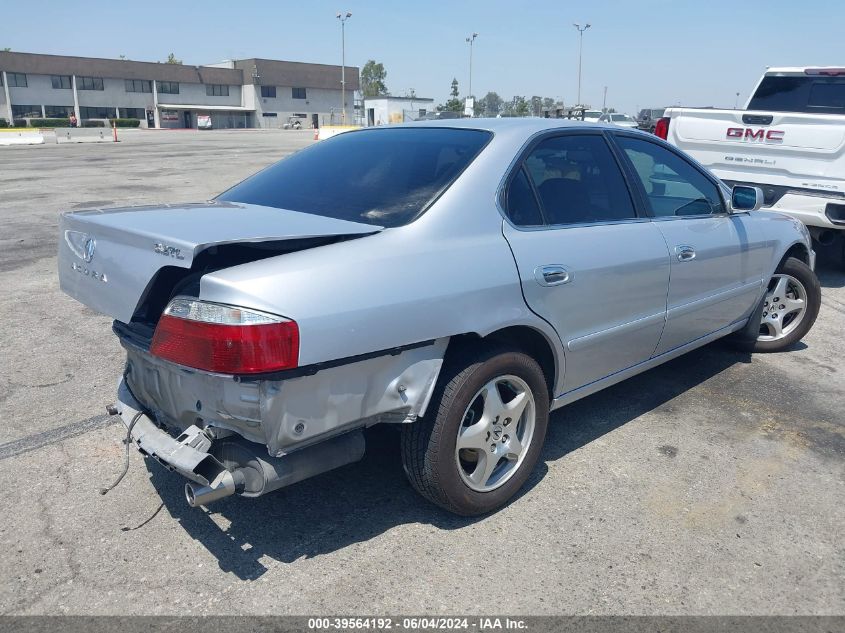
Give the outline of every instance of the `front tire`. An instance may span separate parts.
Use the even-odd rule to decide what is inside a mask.
[[[536,360],[521,352],[493,346],[480,349],[460,350],[447,360],[425,416],[414,423],[403,427],[401,446],[404,468],[413,487],[426,499],[454,513],[466,516],[485,514],[502,506],[521,488],[534,468],[540,455],[548,423],[549,397],[544,374]]]
[[[795,258],[788,258],[777,270],[770,281],[762,302],[762,311],[758,306],[756,338],[753,347],[753,352],[778,352],[789,348],[803,338],[813,326],[819,311],[821,300],[821,289],[815,273],[803,262]]]

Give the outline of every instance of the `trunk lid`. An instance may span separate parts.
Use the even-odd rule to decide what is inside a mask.
[[[201,253],[211,247],[235,244],[260,244],[324,238],[361,236],[381,231],[381,227],[270,207],[230,202],[209,202],[192,204],[83,210],[63,213],[60,222],[58,257],[60,287],[67,294],[91,308],[128,324],[154,276],[163,268],[172,267],[190,270]]]

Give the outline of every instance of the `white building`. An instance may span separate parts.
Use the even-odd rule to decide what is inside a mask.
[[[354,93],[360,88],[358,67],[345,67],[346,90],[342,90],[340,66],[258,59],[236,60],[201,66],[34,54],[0,51],[0,118],[8,121],[41,118],[66,118],[73,112],[79,120],[121,118],[138,118],[142,127],[197,128],[197,117],[210,117],[214,128],[281,127],[293,116],[305,127],[353,120]]]
[[[365,97],[364,102],[364,125],[372,126],[406,122],[424,118],[427,114],[434,111],[434,100],[429,98],[386,96],[379,97]]]

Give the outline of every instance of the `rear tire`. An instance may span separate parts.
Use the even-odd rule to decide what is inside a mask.
[[[742,332],[747,348],[754,352],[778,352],[788,349],[803,338],[812,327],[817,317],[821,301],[821,289],[815,273],[803,262],[795,258],[788,258],[776,271],[760,304],[752,315],[748,325]]]
[[[401,442],[403,465],[411,484],[423,497],[449,511],[466,516],[485,514],[501,507],[521,488],[533,470],[540,455],[548,424],[549,398],[544,374],[536,361],[524,353],[496,346],[455,351],[444,366],[425,416],[414,423],[403,427]]]

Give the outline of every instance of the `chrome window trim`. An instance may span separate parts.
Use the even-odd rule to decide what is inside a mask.
[[[500,181],[495,194],[495,205],[504,222],[514,229],[520,231],[530,232],[578,228],[583,227],[641,223],[650,221],[652,218],[640,214],[646,210],[639,204],[638,198],[632,188],[625,166],[621,163],[612,140],[607,137],[605,127],[591,126],[581,129],[566,129],[542,130],[531,135],[522,145],[506,169],[504,175]],[[576,135],[602,136],[622,176],[629,194],[633,208],[638,217],[613,220],[599,220],[595,221],[561,224],[547,224],[532,226],[518,226],[511,221],[503,204],[510,181],[522,166],[527,153],[535,146],[547,138],[551,138]]]

